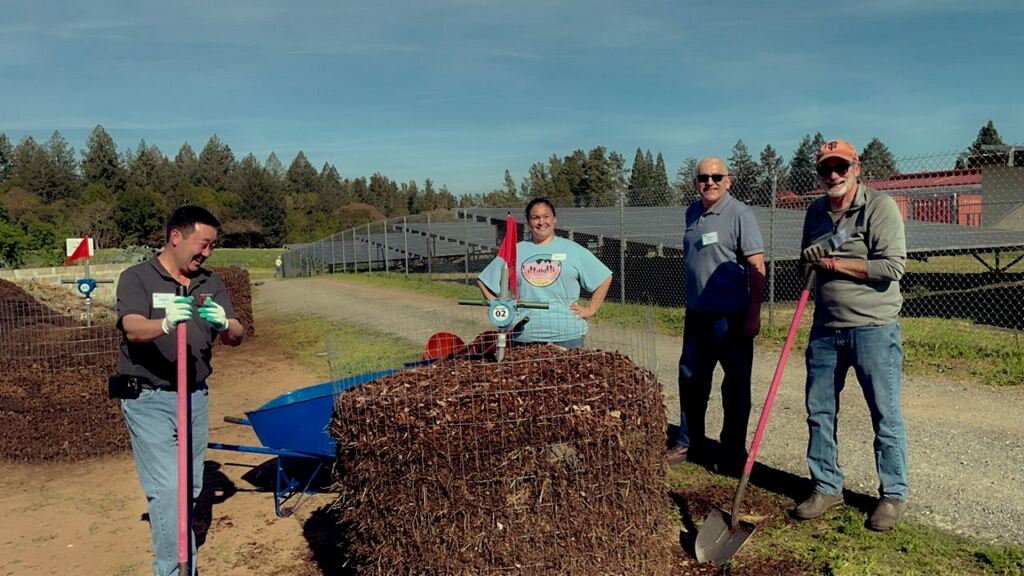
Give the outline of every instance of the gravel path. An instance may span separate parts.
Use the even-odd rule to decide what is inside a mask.
[[[1024,388],[1000,389],[977,385],[965,385],[935,378],[907,377],[904,381],[902,404],[908,434],[911,494],[908,516],[919,521],[993,542],[1024,544],[1024,472],[1020,463],[1024,462]],[[400,334],[421,343],[435,331],[448,330],[466,338],[490,327],[481,308],[461,307],[442,299],[336,279],[314,278],[288,281],[270,280],[256,290],[254,297],[279,313],[317,315]],[[793,350],[758,456],[758,462],[803,479],[807,474],[804,453],[807,436],[803,403],[803,350]],[[869,496],[878,494],[869,417],[859,386],[851,373],[844,391],[839,433],[841,460],[845,473],[847,490]],[[682,337],[652,336],[648,333],[595,327],[588,337],[588,346],[622,349],[637,362],[655,370],[664,388],[670,422],[679,422],[675,371]],[[752,432],[778,358],[777,351],[755,351],[753,405],[750,428]],[[714,392],[708,415],[709,435],[721,426],[720,397]]]

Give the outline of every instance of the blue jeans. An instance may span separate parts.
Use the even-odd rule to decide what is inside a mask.
[[[753,339],[743,335],[746,313],[722,314],[687,310],[684,322],[683,346],[679,362],[678,382],[680,405],[680,429],[678,443],[699,451],[704,448],[705,432],[705,420],[715,366],[720,362],[724,373],[721,389],[724,417],[720,439],[724,454],[737,455],[745,452],[747,430],[751,405],[751,389],[750,384],[753,350]]]
[[[874,448],[880,496],[906,501],[908,492],[907,471],[907,451],[904,425],[900,410],[900,394],[902,355],[901,332],[897,322],[886,325],[843,328],[812,327],[806,355],[806,404],[809,433],[807,460],[811,477],[818,492],[833,495],[842,491],[844,477],[838,462],[837,429],[840,396],[849,367],[853,367],[869,409],[874,433]]]
[[[154,576],[177,575],[177,434],[176,391],[142,390],[138,399],[121,401],[121,407],[129,433],[138,476],[147,501],[154,557],[152,568]],[[192,505],[201,493],[205,453],[208,441],[208,391],[204,386],[190,393],[191,414],[190,449],[192,476]],[[195,536],[192,532],[190,539],[192,573],[195,574],[196,560]]]

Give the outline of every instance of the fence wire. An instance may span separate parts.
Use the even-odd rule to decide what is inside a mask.
[[[1024,169],[1005,153],[984,154],[946,153],[862,165],[862,182],[893,197],[904,219],[908,251],[907,271],[901,282],[904,316],[955,318],[1019,331],[1024,329]],[[284,258],[285,276],[377,272],[415,275],[435,281],[459,281],[469,284],[494,256],[504,233],[504,216],[511,210],[519,225],[519,238],[528,237],[522,208],[466,207],[453,210],[388,219],[339,232],[310,244],[293,247]],[[586,246],[614,271],[614,280],[607,300],[622,303],[644,302],[667,307],[683,307],[685,291],[682,256],[682,240],[685,207],[698,198],[693,186],[674,188],[621,189],[607,193],[551,198],[557,209],[557,234]],[[757,173],[733,174],[730,194],[754,207],[764,241],[768,274],[765,299],[769,322],[776,325],[775,306],[793,303],[802,285],[797,263],[805,208],[822,193],[813,165],[802,171],[785,166]],[[605,198],[602,206],[587,198]]]

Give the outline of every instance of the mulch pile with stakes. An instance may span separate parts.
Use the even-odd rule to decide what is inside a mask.
[[[114,371],[121,334],[111,322],[87,326],[78,319],[51,309],[12,282],[0,280],[0,460],[28,462],[49,461],[76,461],[128,451],[130,444],[118,401],[107,398],[107,379]],[[249,336],[254,333],[249,272],[239,267],[214,268],[221,277],[237,313]]]
[[[29,462],[44,461],[78,461],[102,455],[124,452],[130,448],[118,403],[107,398],[106,382],[115,365],[119,332],[110,324],[87,327],[76,319],[51,310],[13,283],[0,279],[0,460]]]
[[[664,451],[665,416],[660,387],[653,374],[618,353],[534,346],[510,349],[503,364],[474,360],[451,360],[400,372],[339,394],[330,431],[338,443],[335,488],[339,491],[340,523],[351,566],[365,574],[668,574],[672,567],[672,533]]]

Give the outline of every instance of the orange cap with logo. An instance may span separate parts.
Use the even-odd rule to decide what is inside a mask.
[[[816,157],[816,163],[820,163],[827,158],[837,157],[846,160],[851,163],[857,162],[858,156],[855,148],[848,142],[844,140],[838,139],[836,140],[831,140],[821,145]]]

